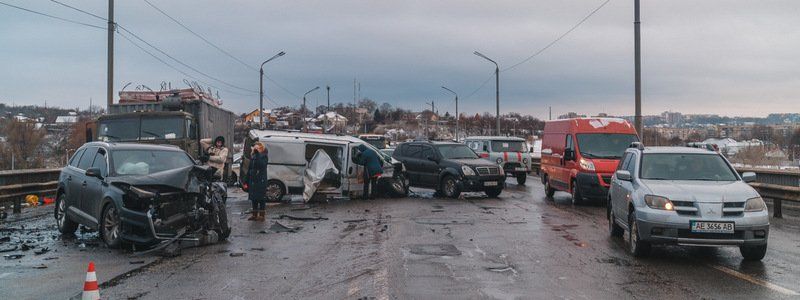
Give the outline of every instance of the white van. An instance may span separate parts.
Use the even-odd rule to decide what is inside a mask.
[[[405,168],[402,163],[386,155],[365,141],[351,136],[345,136],[262,130],[251,130],[246,138],[240,172],[240,182],[246,182],[248,168],[251,157],[251,147],[256,140],[264,144],[268,151],[268,169],[267,196],[269,201],[274,202],[281,201],[286,194],[297,195],[303,194],[304,186],[304,174],[308,165],[318,150],[322,150],[331,158],[339,175],[326,177],[317,191],[316,195],[322,195],[326,198],[341,197],[359,197],[364,195],[363,166],[354,163],[353,158],[357,151],[356,146],[364,145],[373,150],[384,159],[383,173],[378,181],[377,193],[387,193],[393,196],[407,196],[409,183],[405,174]]]

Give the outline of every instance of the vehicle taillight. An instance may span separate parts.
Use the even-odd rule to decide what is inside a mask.
[[[489,154],[487,153],[481,153],[480,156],[482,158],[488,158],[489,156]]]

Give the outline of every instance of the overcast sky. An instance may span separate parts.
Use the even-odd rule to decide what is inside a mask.
[[[497,61],[502,69],[522,61],[558,37],[605,1],[601,0],[521,1],[264,1],[148,0],[166,12],[254,68],[281,49],[288,54],[266,65],[266,74],[290,92],[265,79],[266,95],[280,105],[300,105],[302,93],[318,85],[323,88],[307,97],[311,107],[325,102],[324,85],[331,85],[331,102],[352,102],[354,77],[361,83],[361,96],[419,111],[429,99],[435,101],[440,112],[455,110],[451,95],[439,87],[444,85],[460,93],[459,109],[465,113],[494,112],[494,80],[467,97],[493,75],[494,65],[472,54],[476,49]],[[649,115],[667,110],[737,116],[762,116],[774,112],[800,112],[800,51],[800,1],[664,0],[642,2],[643,111]],[[633,115],[633,0],[612,0],[576,30],[527,63],[500,74],[501,112],[520,112],[546,118],[548,105],[556,115],[571,111],[589,115],[601,112],[618,115]],[[0,5],[0,102],[88,107],[89,99],[102,104],[106,99],[106,31],[64,22]],[[258,72],[231,59],[166,18],[142,0],[117,1],[116,22],[191,67],[227,83],[212,80],[162,56],[165,61],[195,77],[220,88],[225,107],[239,113],[258,107],[257,94],[235,88],[258,91]],[[149,56],[118,34],[116,38],[115,94],[125,83],[144,84],[156,90],[163,80],[180,87],[185,76]],[[103,27],[105,22],[46,0],[0,0],[6,3]],[[64,3],[106,17],[106,0],[59,0]],[[267,108],[276,105],[266,100]]]

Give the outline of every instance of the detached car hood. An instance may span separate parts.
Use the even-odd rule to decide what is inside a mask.
[[[708,203],[741,202],[760,195],[751,187],[742,181],[701,181],[657,180],[642,180],[645,186],[650,190],[651,194],[666,197],[671,200],[703,202]]]
[[[203,165],[197,165],[164,171],[147,175],[135,175],[115,177],[110,179],[110,183],[115,184],[123,184],[133,186],[166,186],[186,192],[199,193],[202,180],[209,180],[213,173],[211,167]]]

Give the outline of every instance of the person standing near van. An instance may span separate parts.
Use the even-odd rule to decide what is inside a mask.
[[[382,174],[382,165],[380,156],[376,152],[365,145],[362,144],[356,147],[359,153],[355,160],[356,163],[365,167],[364,174],[364,187],[363,194],[365,199],[369,199],[373,197],[372,192],[376,186],[377,180]]]
[[[261,142],[255,142],[252,149],[252,158],[248,168],[247,179],[247,185],[248,197],[252,204],[252,216],[247,220],[252,221],[264,221],[265,219],[266,194],[267,180],[268,152],[265,147]]]
[[[225,146],[225,140],[223,136],[217,136],[214,140],[213,146],[210,138],[200,139],[201,146],[207,156],[207,164],[212,167],[216,168],[216,172],[215,175],[223,178],[224,171],[224,167],[228,157],[229,150]]]

